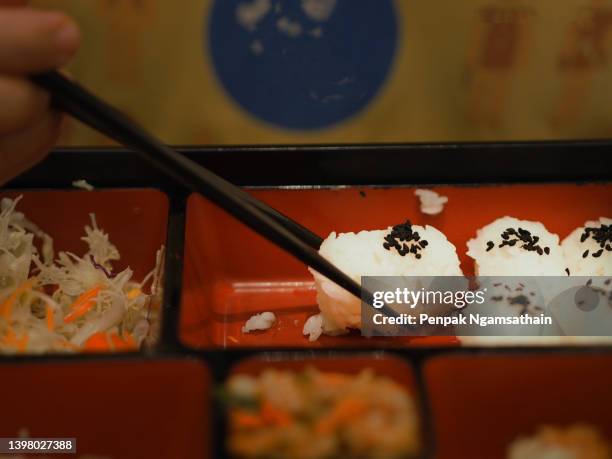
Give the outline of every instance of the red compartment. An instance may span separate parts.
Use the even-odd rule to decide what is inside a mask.
[[[231,369],[231,374],[241,374],[258,375],[266,369],[271,368],[297,371],[301,371],[310,366],[322,371],[350,374],[357,374],[365,368],[369,368],[379,375],[388,377],[407,388],[414,398],[418,401],[417,381],[412,367],[404,360],[396,356],[384,355],[370,356],[366,354],[359,354],[348,357],[337,356],[331,357],[305,357],[287,358],[281,357],[277,359],[268,355],[248,358],[241,361]]]
[[[4,197],[14,198],[22,194],[24,196],[17,206],[18,211],[25,213],[26,217],[54,238],[54,247],[56,254],[60,251],[69,251],[79,255],[86,251],[87,245],[80,239],[85,235],[84,226],[90,224],[90,212],[95,214],[99,227],[109,234],[109,238],[117,246],[122,259],[115,263],[116,268],[123,269],[128,266],[133,270],[136,279],[143,277],[154,268],[156,252],[165,243],[168,213],[168,201],[166,195],[159,191],[151,189],[121,189],[119,190],[98,190],[91,192],[75,190],[63,191],[48,191],[0,192],[0,199]]]
[[[366,339],[355,334],[339,337],[323,337],[311,344],[302,334],[302,327],[307,317],[317,312],[313,280],[306,267],[201,197],[193,194],[189,199],[187,220],[185,262],[180,335],[183,342],[191,347],[272,346],[318,347],[323,346],[368,346],[456,344],[456,340],[447,338],[390,338]],[[415,187],[389,188],[347,188],[308,190],[260,190],[252,193],[325,238],[331,231],[340,232],[379,229],[410,219],[415,224],[430,224],[442,231],[457,248],[465,274],[473,273],[473,264],[465,254],[467,240],[474,236],[477,229],[504,215],[543,222],[549,230],[564,237],[587,220],[610,215],[612,211],[612,184],[575,185],[571,184],[537,185],[472,186],[443,186],[431,188],[450,198],[443,213],[437,216],[426,216],[419,211],[419,201],[414,195]],[[279,321],[271,330],[247,334],[241,333],[241,328],[252,313],[274,311]]]
[[[113,263],[114,269],[121,271],[129,266],[134,271],[133,280],[141,280],[155,267],[156,253],[166,242],[168,211],[168,200],[166,194],[153,189],[120,189],[116,190],[97,190],[92,192],[76,190],[62,191],[38,191],[0,192],[0,199],[5,197],[14,198],[23,195],[15,210],[24,213],[26,217],[54,239],[55,257],[61,251],[68,251],[81,256],[87,251],[87,244],[80,239],[85,235],[84,225],[90,225],[90,213],[95,214],[98,226],[108,234],[111,242],[118,248],[121,259]]]
[[[418,413],[421,409],[417,380],[413,368],[406,361],[398,357],[389,355],[380,355],[356,354],[349,357],[338,356],[328,357],[293,357],[282,356],[277,359],[269,355],[253,357],[242,360],[232,368],[230,374],[246,374],[256,376],[262,373],[265,369],[272,368],[299,372],[308,367],[313,367],[320,371],[340,373],[356,375],[366,368],[372,369],[376,375],[388,377],[405,388],[413,398],[416,404]],[[423,425],[422,418],[420,422],[421,430]],[[421,446],[424,442],[421,438]]]
[[[521,354],[480,356],[459,355],[434,358],[425,365],[425,377],[433,416],[437,459],[469,458],[474,459],[505,458],[508,446],[518,437],[534,435],[538,427],[544,424],[565,427],[577,423],[586,423],[596,427],[608,442],[612,443],[612,391],[612,354],[600,355]]]
[[[0,417],[0,437],[16,437],[20,429],[27,429],[31,438],[74,437],[78,440],[76,458],[88,454],[116,459],[154,458],[194,458],[212,457],[208,440],[210,426],[209,413],[210,384],[207,370],[200,361],[183,359],[179,360],[140,361],[131,360],[66,363],[52,363],[8,364],[0,365],[0,379],[2,383],[4,415]]]

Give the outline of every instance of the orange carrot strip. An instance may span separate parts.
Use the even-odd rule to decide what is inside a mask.
[[[73,322],[73,321],[87,313],[95,304],[95,298],[99,293],[101,289],[99,285],[80,295],[71,306],[72,311],[64,317],[64,322],[67,323]]]
[[[108,335],[104,332],[99,332],[90,336],[87,341],[83,344],[83,349],[93,351],[102,351],[109,350],[111,347],[110,343],[108,339]]]
[[[275,406],[271,403],[269,401],[265,400],[262,405],[261,410],[261,416],[266,423],[268,424],[280,426],[282,427],[290,425],[293,423],[292,417],[285,411]]]
[[[7,331],[2,339],[2,343],[7,346],[9,346],[13,345],[16,337],[14,330],[10,325]]]
[[[365,411],[366,407],[364,403],[361,400],[353,398],[345,398],[339,402],[332,410],[332,411],[318,421],[315,427],[316,432],[324,434],[333,432],[340,425],[360,415]]]
[[[240,410],[235,410],[231,416],[233,422],[236,427],[250,429],[262,427],[265,425],[264,421],[259,415],[244,411]]]
[[[142,293],[140,289],[139,288],[135,288],[131,290],[126,294],[126,295],[129,301],[130,300],[134,299],[137,297]]]
[[[23,352],[26,350],[29,337],[25,332],[19,339],[17,336],[13,328],[9,328],[4,337],[1,341],[4,345],[8,346],[12,346],[16,348],[19,352]]]
[[[115,349],[118,350],[131,350],[136,348],[136,344],[134,339],[128,332],[124,332],[124,338],[120,337],[118,334],[114,333],[110,336]]]
[[[29,340],[29,335],[26,333],[24,333],[21,338],[16,341],[17,347],[21,353],[26,352],[28,342]]]
[[[0,315],[7,320],[10,318],[14,304],[17,300],[21,294],[28,290],[30,290],[33,286],[35,279],[28,279],[18,286],[4,302],[0,306]]]
[[[108,351],[119,350],[123,351],[128,350],[133,350],[137,348],[135,340],[129,333],[125,332],[123,338],[116,333],[99,332],[92,335],[83,345],[83,349],[90,351]]]
[[[46,324],[49,331],[53,331],[54,327],[54,311],[52,307],[48,304],[46,306]]]

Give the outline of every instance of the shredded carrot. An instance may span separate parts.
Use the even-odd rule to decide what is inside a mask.
[[[14,304],[20,296],[20,295],[29,290],[33,287],[35,279],[33,278],[25,281],[16,288],[11,294],[0,306],[0,314],[4,319],[9,320],[11,315]]]
[[[8,330],[7,331],[2,339],[2,343],[5,345],[10,346],[14,343],[15,339],[16,336],[13,328],[9,326]]]
[[[284,427],[292,424],[293,420],[291,416],[285,411],[275,406],[269,401],[265,400],[261,408],[261,415],[264,421],[268,424]]]
[[[232,412],[232,420],[236,427],[250,429],[262,427],[265,425],[264,421],[261,416],[253,413],[241,410],[236,410]]]
[[[28,334],[24,333],[20,338],[18,338],[13,328],[9,328],[1,342],[3,345],[14,347],[21,352],[25,352],[29,338]]]
[[[64,317],[64,322],[69,323],[86,314],[95,304],[95,298],[99,293],[101,289],[99,285],[80,295],[71,306],[71,312]]]
[[[54,327],[54,312],[52,307],[48,304],[46,306],[46,324],[49,331],[53,331]]]
[[[119,334],[114,333],[110,336],[114,349],[119,350],[129,350],[136,349],[136,343],[133,337],[128,332],[124,332],[123,338],[118,335]]]
[[[365,403],[358,399],[349,397],[342,400],[325,416],[318,421],[315,427],[315,431],[322,434],[332,433],[338,427],[348,421],[362,414],[366,409]]]
[[[122,337],[115,333],[99,332],[92,335],[83,345],[83,349],[90,351],[97,351],[120,350],[124,351],[128,350],[132,350],[137,348],[136,342],[131,334],[125,331]]]
[[[16,341],[17,347],[21,353],[26,352],[28,342],[29,340],[29,335],[26,333],[24,333],[21,338]]]
[[[135,288],[131,290],[126,294],[128,300],[132,300],[136,298],[142,293],[140,289],[139,288]]]
[[[91,351],[100,351],[109,350],[110,346],[110,342],[109,342],[107,333],[103,332],[99,332],[90,336],[87,341],[83,344],[83,349]]]
[[[238,339],[232,336],[227,336],[228,340],[234,343],[238,343],[239,342]]]

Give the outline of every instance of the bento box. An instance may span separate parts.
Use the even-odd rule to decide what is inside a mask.
[[[156,338],[145,346],[94,346],[85,352],[15,353],[0,356],[0,371],[10,376],[12,390],[38,391],[38,378],[54,378],[58,394],[68,394],[75,379],[99,380],[102,385],[126,378],[127,392],[118,397],[120,422],[108,428],[108,434],[136,421],[123,398],[134,394],[139,417],[154,425],[154,442],[136,437],[125,445],[90,438],[91,432],[66,420],[62,433],[35,419],[33,412],[46,398],[22,399],[13,409],[21,414],[1,425],[0,437],[17,437],[27,428],[29,437],[66,436],[82,438],[78,454],[98,454],[111,457],[151,457],[134,452],[139,447],[159,457],[243,457],[231,445],[235,414],[225,395],[236,374],[261,379],[269,373],[286,379],[340,381],[350,387],[364,369],[402,389],[413,400],[419,448],[405,457],[450,457],[481,458],[508,457],[510,445],[523,437],[539,439],[539,427],[551,425],[553,438],[563,438],[576,422],[586,427],[577,434],[612,445],[607,392],[612,345],[588,341],[579,346],[471,346],[452,336],[400,337],[363,337],[357,332],[310,341],[303,331],[306,320],[318,312],[315,281],[308,269],[201,197],[173,181],[132,153],[118,149],[70,149],[54,151],[44,162],[0,190],[0,197],[21,198],[18,209],[53,237],[56,251],[85,254],[84,225],[91,225],[91,212],[122,254],[112,267],[118,271],[130,267],[136,280],[142,280],[156,263],[156,250],[165,246]],[[462,272],[472,275],[475,261],[466,255],[466,242],[484,225],[504,215],[541,222],[562,238],[587,221],[612,214],[612,143],[605,141],[583,142],[533,142],[489,144],[359,145],[181,148],[185,155],[248,191],[325,238],[332,231],[341,232],[380,229],[411,219],[414,224],[435,226],[455,245]],[[449,198],[440,215],[423,215],[414,190],[425,187]],[[287,414],[270,409],[239,418],[256,426],[285,425]],[[274,312],[275,324],[266,330],[243,332],[247,319],[262,312]],[[481,449],[467,429],[476,424],[487,425],[488,436]],[[492,411],[510,411],[524,399],[530,406],[504,416],[504,423],[491,422]],[[347,401],[339,406],[363,421],[368,410]],[[93,192],[74,188],[72,183],[84,179],[95,188]],[[116,409],[110,394],[99,421]],[[355,423],[331,423],[338,432],[352,431]],[[172,420],[176,427],[161,427],[162,419]],[[564,406],[553,404],[561,396],[568,398]],[[143,396],[138,387],[152,383]],[[463,424],[455,429],[455,415]],[[506,396],[500,402],[496,388]],[[73,381],[64,387],[59,381]]]

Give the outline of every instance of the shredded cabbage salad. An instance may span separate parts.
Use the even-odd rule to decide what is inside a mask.
[[[60,252],[55,259],[52,239],[15,208],[22,196],[14,200],[5,198],[0,201],[0,353],[26,353],[134,350],[156,340],[163,271],[164,247],[158,250],[154,269],[139,283],[133,279],[133,272],[129,267],[119,272],[114,271],[112,263],[120,259],[120,251],[110,242],[108,234],[99,228],[94,214],[90,214],[91,222],[85,226],[85,236],[81,238],[90,247],[82,257],[69,252]]]

